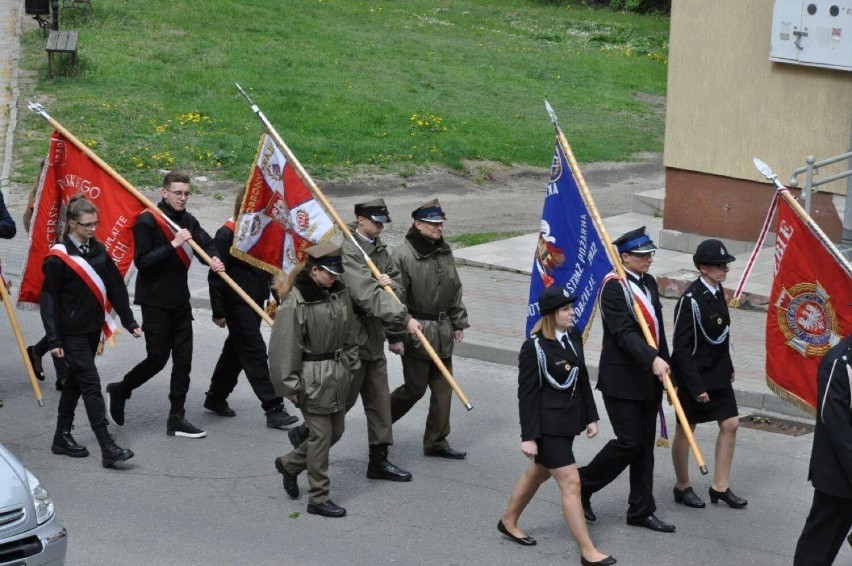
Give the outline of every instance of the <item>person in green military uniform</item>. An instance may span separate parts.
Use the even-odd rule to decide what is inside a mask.
[[[462,285],[454,264],[454,258],[449,246],[443,239],[443,223],[446,217],[438,200],[434,199],[423,204],[412,212],[413,223],[406,235],[404,244],[395,249],[392,255],[392,266],[400,273],[401,299],[406,305],[409,313],[421,323],[424,335],[448,369],[452,371],[452,356],[454,343],[463,340],[463,330],[468,327],[467,312],[462,300]],[[403,417],[425,393],[428,387],[431,391],[430,404],[423,441],[425,455],[454,459],[465,459],[466,453],[452,449],[447,440],[450,430],[450,412],[452,389],[420,343],[407,336],[403,343],[390,349],[402,356],[404,383],[391,393],[391,413],[393,423]]]
[[[344,270],[341,278],[348,288],[353,301],[362,345],[359,349],[360,369],[354,373],[346,408],[347,412],[355,405],[360,394],[367,420],[369,451],[368,478],[395,481],[411,481],[411,474],[388,461],[388,448],[393,442],[387,363],[384,351],[385,329],[400,335],[405,332],[413,334],[422,327],[408,312],[403,304],[382,288],[386,286],[394,287],[399,275],[390,264],[390,255],[379,236],[385,224],[391,221],[384,199],[379,198],[354,205],[356,221],[349,225],[357,244],[346,238],[341,247]],[[292,429],[288,434],[293,445],[297,446],[309,436],[308,426],[303,425]],[[380,280],[375,279],[365,261],[364,252],[368,255],[381,274]],[[391,345],[392,350],[401,347],[401,337]],[[397,285],[395,293],[401,292]]]
[[[328,474],[329,450],[343,435],[347,399],[352,375],[359,367],[356,321],[348,289],[338,278],[344,271],[339,247],[331,243],[321,243],[307,249],[308,259],[283,283],[279,282],[276,288],[282,300],[270,337],[269,358],[271,378],[276,394],[287,397],[299,407],[310,430],[308,439],[285,456],[276,458],[274,463],[278,472],[282,474],[284,489],[291,498],[299,498],[297,476],[307,468],[309,481],[308,513],[331,517],[344,517],[347,511],[329,498],[330,484]]]

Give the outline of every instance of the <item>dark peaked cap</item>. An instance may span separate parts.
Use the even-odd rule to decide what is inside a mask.
[[[556,311],[564,305],[574,303],[577,297],[571,295],[565,288],[559,285],[553,285],[544,290],[538,297],[539,310],[542,316],[549,314]]]
[[[341,254],[341,247],[330,242],[324,242],[310,247],[305,250],[309,257],[309,262],[321,267],[330,273],[335,275],[339,275],[344,272]]]
[[[613,242],[616,247],[619,254],[624,253],[649,253],[657,249],[653,242],[646,233],[646,227],[643,226],[639,228],[625,233]]]
[[[365,217],[375,222],[382,223],[387,223],[392,222],[385,202],[382,198],[378,198],[362,203],[356,203],[354,207],[355,215]]]
[[[703,241],[699,244],[693,257],[693,262],[698,265],[704,264],[707,265],[724,265],[734,261],[736,258],[727,251],[723,243],[717,239],[709,239]]]
[[[438,199],[433,199],[422,204],[412,212],[411,216],[415,220],[430,222],[435,223],[440,223],[444,221],[446,217],[439,203]]]

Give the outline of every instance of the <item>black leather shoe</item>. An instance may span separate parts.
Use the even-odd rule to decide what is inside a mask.
[[[103,429],[94,429],[102,451],[102,466],[105,468],[111,468],[116,464],[130,459],[135,456],[131,449],[122,448],[115,443],[115,438],[110,434],[106,432],[106,428],[104,425]]]
[[[613,565],[617,563],[617,561],[614,557],[610,555],[598,561],[593,562],[588,560],[581,556],[581,566],[609,566]]]
[[[286,493],[293,499],[299,498],[300,493],[297,481],[297,477],[287,472],[283,465],[283,460],[279,457],[275,459],[275,466],[277,470],[283,477],[283,486]]]
[[[56,431],[51,448],[52,453],[56,454],[65,455],[76,458],[89,456],[89,452],[85,446],[78,444],[71,434],[70,430]]]
[[[705,502],[700,499],[691,487],[687,487],[686,489],[681,491],[676,487],[673,488],[674,500],[676,503],[680,503],[688,507],[697,508],[705,508]]]
[[[331,500],[327,500],[326,502],[319,504],[307,504],[307,512],[310,514],[314,514],[334,518],[346,516],[346,510],[336,504]]]
[[[217,398],[212,395],[208,392],[202,407],[220,416],[227,417],[232,417],[236,416],[236,412],[230,408],[226,400]]]
[[[402,482],[407,482],[412,480],[412,474],[389,462],[387,458],[388,454],[388,445],[369,445],[369,462],[366,475],[368,479],[377,479]]]
[[[512,541],[524,546],[533,546],[537,544],[534,538],[530,536],[522,537],[524,538],[514,536],[508,531],[502,522],[502,520],[499,520],[497,526],[498,531],[509,538]]]
[[[27,355],[33,368],[36,378],[40,381],[45,381],[45,375],[43,369],[42,362],[41,358],[36,355],[35,350],[35,346],[28,346],[26,349]]]
[[[465,459],[467,452],[457,451],[449,447],[447,447],[438,451],[425,453],[426,456],[433,457],[438,457],[448,459],[454,459],[458,460]]]
[[[596,521],[596,516],[591,507],[590,500],[589,498],[582,498],[581,496],[581,501],[585,518],[587,522],[592,522]]]
[[[659,519],[653,514],[649,515],[639,519],[631,519],[627,520],[627,524],[634,526],[641,526],[654,531],[668,533],[673,533],[676,529],[674,525],[666,523]]]
[[[731,508],[737,509],[741,509],[746,507],[748,503],[747,500],[741,498],[732,493],[731,489],[729,488],[724,492],[718,492],[711,487],[709,490],[709,494],[711,503],[716,504],[718,500],[721,500],[728,504]]]

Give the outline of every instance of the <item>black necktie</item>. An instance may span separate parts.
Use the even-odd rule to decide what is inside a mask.
[[[647,294],[646,286],[644,281],[644,277],[640,275],[640,276],[637,277],[635,281],[638,286],[643,293]]]
[[[80,250],[83,255],[88,255],[89,251],[89,245],[87,244],[83,244],[80,246]]]
[[[568,339],[567,334],[563,334],[563,335],[561,339],[563,346],[566,350],[570,350],[569,342]]]

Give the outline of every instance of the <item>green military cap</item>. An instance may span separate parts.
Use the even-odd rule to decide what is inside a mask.
[[[321,267],[333,275],[341,275],[344,271],[341,254],[341,247],[330,242],[323,242],[310,247],[305,250],[309,257],[309,261]]]
[[[425,202],[412,212],[411,216],[415,220],[437,223],[443,223],[446,217],[437,198],[432,200]]]
[[[356,203],[354,208],[356,216],[362,216],[368,218],[373,221],[379,223],[387,223],[392,222],[385,202],[382,198],[378,198],[362,203]]]

